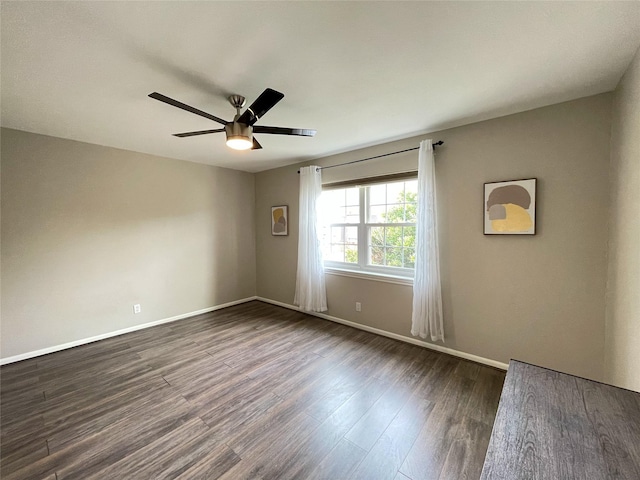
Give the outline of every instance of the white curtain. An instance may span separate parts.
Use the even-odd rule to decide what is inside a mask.
[[[322,312],[327,310],[326,292],[324,270],[320,240],[318,234],[318,201],[322,192],[321,173],[319,168],[314,166],[300,168],[299,222],[298,260],[296,284],[294,303],[306,311]]]
[[[416,239],[416,258],[413,291],[412,335],[426,338],[428,334],[432,341],[444,340],[442,301],[440,277],[436,206],[435,167],[433,148],[431,138],[421,142],[419,152],[418,175],[418,197]]]

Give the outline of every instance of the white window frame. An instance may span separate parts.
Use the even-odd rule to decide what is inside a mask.
[[[339,188],[352,188],[357,187],[359,191],[359,223],[331,223],[328,227],[358,227],[358,264],[328,260],[324,260],[325,271],[331,274],[361,278],[365,278],[403,284],[413,284],[414,268],[408,268],[368,264],[368,259],[370,255],[369,248],[369,229],[373,227],[415,227],[416,223],[407,222],[399,223],[368,223],[369,198],[367,194],[370,186],[377,185],[386,185],[392,183],[398,183],[413,180],[413,176],[397,180],[373,182],[364,185],[347,185]]]

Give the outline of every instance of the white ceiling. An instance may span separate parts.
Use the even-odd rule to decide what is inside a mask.
[[[256,171],[608,91],[614,89],[640,44],[640,2],[144,2],[1,2],[1,123],[7,127],[174,158],[250,171]],[[218,128],[218,124],[146,97],[154,90],[230,121],[235,113],[225,98],[232,93],[243,94],[250,104],[267,86],[284,93],[286,97],[257,124],[318,129],[316,138],[256,135],[265,149],[238,153],[225,147],[224,133],[179,139],[171,133]]]

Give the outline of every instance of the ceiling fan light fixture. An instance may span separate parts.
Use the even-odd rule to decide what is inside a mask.
[[[225,129],[227,139],[226,143],[228,147],[237,150],[247,150],[252,148],[253,144],[251,127],[237,122],[226,124]]]
[[[237,137],[233,137],[227,138],[226,145],[231,148],[237,150],[247,150],[251,148],[254,143],[247,137],[235,136]]]

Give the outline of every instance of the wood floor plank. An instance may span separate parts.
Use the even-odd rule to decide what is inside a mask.
[[[368,380],[362,374],[357,376],[345,377],[332,388],[321,398],[320,398],[306,409],[306,413],[320,421],[326,420],[329,416],[346,402],[350,398],[359,391],[363,384]]]
[[[461,418],[448,415],[436,416],[433,411],[432,414],[418,437],[399,471],[413,480],[430,480],[439,478],[449,451],[456,437],[458,429],[461,423]]]
[[[216,451],[217,456],[223,455],[229,451],[228,447],[211,436],[208,428],[199,418],[194,418],[144,447],[118,461],[95,473],[91,478],[101,479],[110,478],[167,479],[176,478],[196,465],[212,451]],[[65,476],[59,474],[59,480],[63,480]]]
[[[294,346],[291,342],[282,340],[272,340],[258,347],[241,351],[234,355],[225,359],[224,363],[229,366],[235,369],[240,369],[247,373],[258,368],[270,359],[274,359],[281,355],[285,354],[294,350]]]
[[[0,478],[4,477],[10,473],[21,469],[36,461],[37,461],[49,455],[46,438],[42,437],[29,438],[17,445],[13,444],[9,444],[2,447],[2,462],[0,466]]]
[[[231,381],[237,377],[237,373],[230,367],[216,360],[211,359],[191,366],[195,368],[186,367],[165,375],[161,377],[170,385],[186,397],[195,398],[203,394],[210,389],[214,391],[223,387],[227,382]]]
[[[206,455],[202,458],[193,466],[180,475],[176,480],[214,480],[221,477],[241,461],[241,458],[232,450],[224,444],[218,444],[216,447],[208,451]]]
[[[18,377],[32,375],[37,371],[38,359],[41,359],[45,357],[38,357],[34,358],[28,359],[4,365],[0,368],[0,384],[5,381],[9,381]]]
[[[38,376],[36,372],[37,368],[36,364],[34,363],[31,369],[19,374],[2,374],[0,377],[0,398],[5,398],[9,399],[11,396],[23,394],[35,390],[40,391]]]
[[[77,367],[78,362],[82,362],[83,365],[93,365],[100,362],[101,360],[115,357],[120,353],[129,353],[130,346],[126,340],[122,337],[115,337],[110,339],[106,339],[101,341],[79,346],[38,357],[34,359],[39,373],[45,373],[56,370],[62,371],[70,371]],[[146,335],[153,335],[153,332],[145,332]]]
[[[473,362],[464,360],[460,360],[457,367],[454,371],[454,374],[466,377],[475,381],[480,371],[487,371],[481,365]]]
[[[0,440],[0,452],[10,453],[10,449],[9,445],[18,446],[22,443],[28,442],[36,438],[46,438],[44,426],[44,420],[42,415],[29,415],[25,417],[21,416],[15,416],[14,418],[0,417],[2,421],[2,426]]]
[[[357,468],[351,478],[361,480],[375,479],[384,480],[392,480],[400,469],[405,459],[434,407],[433,403],[422,397],[414,395],[410,398],[383,433]]]
[[[53,473],[70,478],[86,478],[110,463],[114,463],[149,443],[156,437],[167,433],[190,418],[186,406],[170,402],[158,403],[155,409],[143,413],[132,418],[127,418],[113,424],[97,433],[72,444],[66,448],[62,449],[7,475],[5,479],[22,479],[49,475]],[[163,412],[171,412],[168,419]]]
[[[306,478],[308,480],[327,480],[344,479],[348,478],[353,470],[366,455],[366,451],[355,445],[348,440],[342,439],[330,453],[311,472]]]
[[[136,354],[132,353],[125,355],[120,355],[116,358],[102,360],[99,365],[95,365],[79,371],[77,368],[65,374],[60,374],[41,376],[40,383],[47,400],[72,392],[87,391],[91,390],[99,392],[113,385],[118,385],[141,377],[152,369]]]
[[[254,301],[1,367],[0,372],[0,461],[2,478],[43,480],[123,478],[148,479],[292,479],[297,478],[417,480],[431,464],[436,475],[473,476],[481,467],[490,423],[504,374],[480,365],[283,308]],[[633,411],[633,404],[619,408]]]
[[[254,423],[260,419],[266,411],[267,412],[283,400],[272,394],[266,395],[262,395],[230,405],[225,405],[214,410],[201,415],[204,422],[217,434],[218,438],[225,440],[242,431],[250,431]]]
[[[50,455],[44,459],[18,472],[22,473],[39,472],[43,470],[56,472],[59,478],[76,479],[83,479],[94,475],[108,465],[115,463],[175,429],[184,423],[195,418],[190,412],[187,401],[171,398],[158,403],[151,408],[130,417],[125,418],[112,424],[96,433],[88,436]]]
[[[327,454],[332,451],[350,429],[389,387],[389,385],[372,378],[319,426],[305,442],[295,448],[293,455],[289,452],[284,452],[271,462],[280,466],[277,478],[283,479],[304,478],[314,469],[318,461],[322,461]]]
[[[184,355],[168,358],[160,358],[158,362],[152,361],[146,361],[153,371],[158,373],[167,379],[172,378],[184,384],[195,381],[195,376],[201,375],[213,370],[223,368],[223,363],[214,359],[205,351],[196,351],[188,355]],[[224,370],[229,370],[230,367],[224,366]]]
[[[394,385],[393,387],[388,389],[365,414],[346,434],[345,438],[367,452],[369,451],[379,438],[405,403],[408,401],[411,394],[411,389],[407,388],[403,388]]]
[[[477,479],[481,476],[482,466],[489,442],[491,431],[491,427],[484,423],[464,416],[456,434],[456,436],[449,450],[439,477],[442,480],[473,479]]]
[[[287,436],[287,432],[301,424],[305,425],[305,432],[311,432],[321,423],[304,412],[307,400],[317,394],[316,387],[322,392],[323,385],[319,383],[313,384],[316,388],[307,388],[297,396],[284,400],[254,421],[250,429],[242,429],[232,434],[226,443],[243,458],[258,451],[262,451],[269,447],[279,436]]]
[[[401,467],[400,472],[414,480],[438,479],[445,463],[446,458],[453,442],[457,438],[458,430],[462,423],[462,417],[466,409],[472,390],[474,382],[468,378],[451,375],[444,389],[438,392],[430,391],[430,397],[436,401],[435,406]]]
[[[272,337],[276,339],[286,337],[280,333],[283,331],[279,325],[275,324],[269,326],[262,330],[258,330],[254,327],[247,325],[240,329],[234,328],[213,335],[207,343],[201,334],[194,341],[202,345],[206,348],[207,353],[217,360],[225,361],[238,355],[250,353],[254,349],[262,345]]]
[[[244,446],[240,454],[243,460],[229,470],[222,478],[226,480],[234,480],[251,479],[277,476],[280,471],[280,465],[272,463],[273,458],[287,451],[291,453],[292,447],[302,444],[319,426],[319,422],[311,417],[303,413],[298,414],[278,424],[270,434],[253,437],[252,443]],[[238,451],[236,446],[233,451]]]
[[[81,394],[72,393],[66,396],[53,399],[48,406],[44,414],[44,425],[43,430],[46,434],[48,439],[54,443],[57,434],[65,431],[70,432],[77,428],[81,429],[86,425],[95,428],[99,428],[101,424],[109,425],[115,419],[124,416],[121,412],[134,411],[140,402],[146,402],[153,406],[158,400],[175,394],[162,378],[154,377],[145,379],[140,379],[139,383],[116,387],[101,394],[94,392],[81,392]]]
[[[483,422],[489,426],[493,425],[501,392],[503,387],[504,375],[499,372],[484,368],[477,371],[475,377],[475,381],[472,394],[467,405],[466,415],[476,420]]]
[[[330,362],[316,354],[312,352],[302,352],[295,350],[283,354],[267,360],[258,367],[251,370],[245,373],[248,377],[261,380],[270,383],[274,389],[274,393],[280,396],[285,396],[298,386],[299,379],[303,377],[307,377],[310,369],[317,367],[321,369],[326,367]],[[284,390],[288,381],[291,389]]]
[[[7,393],[1,400],[2,404],[0,411],[4,418],[16,420],[22,418],[32,415],[37,415],[41,413],[45,402],[45,395],[41,388],[35,389],[29,388],[24,391],[17,391],[12,394]]]
[[[130,419],[134,419],[147,414],[161,405],[167,408],[173,408],[179,404],[190,407],[189,403],[182,403],[183,398],[169,389],[164,388],[156,391],[162,400],[155,398],[153,394],[140,397],[135,400],[130,400],[116,409],[112,404],[106,413],[98,416],[88,416],[74,415],[67,417],[66,422],[55,423],[55,428],[51,427],[47,436],[49,450],[53,453],[60,451],[71,445],[78,443],[99,433],[113,425]]]

